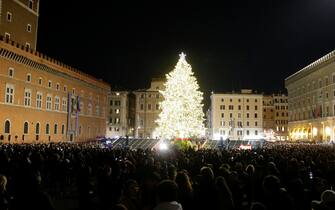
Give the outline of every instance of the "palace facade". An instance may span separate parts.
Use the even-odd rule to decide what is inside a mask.
[[[83,141],[92,139],[98,136],[104,136],[106,129],[106,119],[107,96],[110,90],[110,86],[106,83],[53,59],[46,56],[25,46],[0,36],[0,142],[47,142],[70,141]]]
[[[285,85],[288,91],[289,120],[288,124],[289,130],[289,135],[291,140],[303,140],[328,142],[335,139],[335,60],[335,51],[333,51],[324,56],[285,79]]]

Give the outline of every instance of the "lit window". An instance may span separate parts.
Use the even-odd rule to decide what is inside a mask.
[[[31,32],[31,25],[29,24],[27,24],[27,32]]]
[[[54,109],[57,111],[59,111],[60,103],[60,99],[57,95],[55,98]]]
[[[51,110],[52,108],[52,99],[51,95],[47,95],[46,100],[46,108],[47,110]]]
[[[26,49],[30,49],[30,45],[31,47],[30,43],[26,42],[25,47],[26,45]]]
[[[27,89],[26,88],[24,95],[24,106],[31,106],[31,90]]]
[[[43,108],[42,107],[42,93],[41,92],[37,92],[36,101],[36,107],[39,109]]]
[[[115,113],[118,114],[119,114],[120,110],[119,109],[115,109]]]
[[[14,85],[8,84],[6,86],[6,91],[5,102],[9,104],[13,104],[14,102]]]
[[[8,70],[8,76],[12,78],[14,77],[14,68],[11,68],[11,66]]]
[[[65,112],[67,111],[67,100],[64,96],[62,99],[62,111]]]
[[[12,13],[8,12],[7,13],[7,20],[8,22],[12,22]]]

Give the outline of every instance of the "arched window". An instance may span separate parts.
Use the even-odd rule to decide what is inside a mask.
[[[40,123],[37,123],[36,126],[36,135],[40,134]]]
[[[29,127],[27,126],[29,126],[28,123],[29,122],[24,122],[24,134],[28,134],[28,131]]]
[[[7,120],[5,122],[5,133],[8,134],[10,133],[10,122],[11,121]]]
[[[58,125],[56,124],[54,124],[54,134],[58,134]]]
[[[50,134],[50,126],[47,122],[46,127],[46,134]]]

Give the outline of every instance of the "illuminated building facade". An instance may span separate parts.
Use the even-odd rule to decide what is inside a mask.
[[[218,140],[222,139],[224,140],[228,138],[231,140],[256,140],[264,138],[263,129],[263,95],[252,92],[252,90],[242,89],[240,93],[212,93],[210,97],[211,101],[210,110],[210,120],[209,118],[210,126],[210,138],[214,140]]]
[[[265,139],[270,140],[288,140],[288,103],[287,96],[284,94],[274,94],[270,95],[264,95],[263,100],[263,123]]]
[[[136,98],[135,115],[135,138],[156,138],[154,131],[157,126],[156,120],[158,119],[159,114],[161,111],[159,103],[163,100],[162,96],[159,90],[163,90],[165,79],[160,79],[155,78],[151,80],[151,85],[149,89],[138,90],[134,92]]]
[[[108,127],[106,131],[106,137],[112,138],[123,137],[127,136],[132,137],[134,136],[134,127],[135,105],[135,96],[131,92],[127,91],[111,91],[108,97],[109,105],[109,118]]]
[[[106,118],[107,96],[110,90],[110,86],[106,83],[35,51],[13,41],[9,41],[0,36],[0,141],[17,143],[30,142],[83,141],[94,138],[97,136],[104,136],[106,131]]]
[[[303,140],[322,141],[322,142],[334,140],[335,128],[335,122],[334,124],[335,115],[335,51],[332,52],[324,56],[285,79],[285,85],[288,91],[289,121],[288,126],[290,139],[295,140]]]
[[[36,50],[37,40],[38,19],[39,15],[39,0],[0,0],[0,36],[2,36],[6,39],[14,41],[21,44],[26,48]]]

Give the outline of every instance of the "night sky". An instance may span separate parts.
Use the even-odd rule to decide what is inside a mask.
[[[219,92],[237,90],[244,88],[250,88],[267,93],[285,91],[284,82],[285,78],[322,56],[335,49],[335,0],[283,0],[225,1],[220,5],[186,3],[175,3],[167,1],[159,1],[164,5],[137,4],[131,3],[122,5],[109,3],[115,1],[79,1],[59,0],[55,1],[41,0],[40,7],[38,42],[38,50],[46,54],[78,69],[110,83],[112,88],[136,90],[149,87],[151,77],[162,77],[173,69],[178,59],[178,54],[182,51],[187,54],[187,61],[191,64],[201,89],[208,98],[210,91]]]

